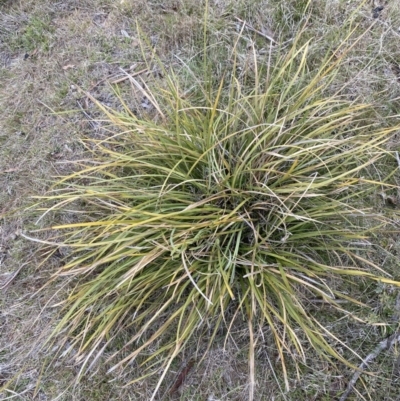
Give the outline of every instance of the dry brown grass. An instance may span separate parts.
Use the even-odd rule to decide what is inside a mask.
[[[137,367],[107,376],[107,366],[100,365],[92,377],[88,377],[75,387],[70,387],[79,367],[64,359],[57,360],[55,366],[43,369],[53,356],[40,351],[38,338],[50,331],[57,314],[59,283],[32,297],[61,260],[57,255],[42,263],[45,256],[35,244],[28,242],[18,234],[34,227],[35,216],[20,212],[9,216],[7,212],[30,205],[32,196],[43,193],[48,187],[50,177],[68,172],[70,165],[68,161],[84,157],[84,150],[79,141],[82,136],[102,135],[101,130],[89,123],[87,116],[100,116],[92,104],[76,89],[79,85],[107,105],[119,107],[107,81],[119,72],[119,67],[139,71],[145,66],[136,31],[136,18],[166,65],[180,65],[177,58],[188,61],[195,51],[202,34],[202,8],[196,0],[145,1],[83,0],[67,0],[60,2],[41,0],[0,1],[0,288],[0,387],[11,380],[6,390],[0,393],[0,399],[33,400],[147,400],[155,384],[150,379],[124,389],[123,383],[135,376]],[[315,1],[307,33],[314,38],[311,55],[317,60],[322,50],[337,40],[345,17],[354,12],[361,31],[372,27],[350,57],[347,67],[338,78],[337,86],[346,84],[349,96],[376,104],[377,116],[385,125],[385,116],[390,112],[400,114],[400,3],[393,1],[388,3],[378,18],[374,20],[369,2],[356,9],[360,2]],[[198,358],[184,383],[171,399],[192,400],[247,400],[248,354],[241,343],[223,343],[221,333],[221,344],[204,360],[188,351],[172,369],[170,379],[171,385],[192,356]],[[262,352],[255,356],[257,363],[256,400],[331,400],[343,389],[349,376],[340,366],[337,371],[317,360],[310,350],[309,366],[305,366],[300,381],[293,371],[292,392],[285,394],[280,386],[279,361],[267,342]],[[218,0],[210,2],[210,23],[214,33],[222,42],[233,35],[237,27],[236,17],[247,20],[255,28],[281,41],[289,40],[303,16],[296,14],[296,1],[271,1]],[[368,376],[358,385],[359,397],[353,399],[396,400],[399,396],[398,374],[395,368],[396,358],[393,351],[381,356],[370,369],[383,372],[378,376]],[[346,331],[349,344],[364,356],[385,333],[382,328],[332,320],[329,327]],[[396,308],[397,291],[387,287],[364,289],[373,307],[370,319],[391,319]],[[398,277],[397,253],[400,249],[397,237],[389,235],[381,241],[381,251],[371,252],[371,258],[387,264]],[[256,42],[261,48],[268,49],[269,42],[255,33],[247,32],[248,40]],[[248,336],[247,326],[238,324],[237,331],[244,339]],[[400,148],[398,138],[393,138],[393,148]],[[129,93],[129,87],[120,83],[121,91]],[[330,311],[321,309],[329,321]],[[243,66],[250,61],[243,53]],[[130,333],[121,333],[121,343]],[[398,220],[397,205],[392,212]],[[85,108],[87,115],[82,112],[79,105]],[[387,207],[382,200],[379,207]],[[195,343],[192,349],[201,349]]]

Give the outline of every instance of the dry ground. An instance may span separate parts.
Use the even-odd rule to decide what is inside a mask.
[[[0,0],[0,323],[0,386],[10,383],[0,394],[0,399],[31,400],[147,400],[155,384],[150,379],[124,389],[123,384],[138,374],[133,367],[122,375],[106,375],[107,366],[101,364],[91,377],[87,377],[75,387],[70,386],[80,367],[60,357],[50,368],[46,367],[52,356],[39,351],[40,336],[49,332],[57,315],[58,283],[35,295],[60,259],[54,256],[42,263],[45,257],[37,245],[24,239],[20,234],[35,228],[36,215],[21,210],[32,203],[32,196],[40,195],[49,187],[51,177],[70,171],[72,161],[85,156],[79,138],[100,135],[102,122],[90,122],[89,118],[100,116],[91,103],[77,88],[82,87],[105,104],[118,108],[110,83],[120,78],[120,68],[136,73],[146,68],[140,46],[136,22],[154,46],[166,67],[179,67],[179,60],[188,61],[197,50],[202,34],[203,3],[195,0],[67,0],[58,2],[46,0]],[[348,95],[376,104],[378,118],[385,124],[386,114],[400,114],[400,3],[396,0],[374,3],[354,0],[350,2],[315,0],[306,33],[311,40],[312,54],[317,64],[320,54],[339,40],[343,22],[353,13],[360,34],[368,30],[353,52],[336,85],[346,84]],[[246,328],[237,327],[237,341],[215,347],[205,361],[195,363],[174,398],[185,400],[247,400],[247,373]],[[289,41],[305,16],[300,13],[305,2],[293,0],[210,0],[210,31],[222,43],[226,43],[237,28],[238,18],[245,20],[255,29],[279,42]],[[256,400],[335,400],[345,386],[352,372],[340,365],[335,369],[315,359],[312,352],[299,380],[293,373],[290,393],[284,393],[274,353],[267,346],[258,356]],[[375,320],[393,322],[398,294],[393,288],[379,286],[364,289],[372,306],[369,326],[334,320],[330,323],[364,357],[387,332],[373,324]],[[351,399],[398,400],[400,396],[400,378],[396,364],[397,349],[381,355],[370,369],[378,375],[365,376],[357,385],[358,394]],[[397,275],[399,267],[395,257],[399,246],[395,235],[382,239],[383,253],[371,253],[371,258],[380,259]],[[271,42],[253,31],[246,31],[247,38],[268,51]],[[171,383],[192,356],[188,351],[174,367],[170,379]],[[117,86],[128,94],[129,88],[121,81]],[[378,5],[385,6],[380,12],[371,10]],[[394,137],[393,147],[400,147]],[[243,53],[242,63],[249,62]],[[8,214],[20,208],[19,213]]]

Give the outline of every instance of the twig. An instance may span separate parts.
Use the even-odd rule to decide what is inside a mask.
[[[270,36],[256,29],[249,24],[245,21],[244,21],[237,17],[235,17],[236,19],[237,20],[243,24],[250,30],[256,33],[272,42],[277,44],[278,42],[276,41]]]
[[[190,370],[191,370],[195,363],[195,359],[193,358],[191,359],[190,359],[186,365],[181,371],[177,377],[173,385],[169,391],[169,395],[173,395],[179,388],[182,385],[186,378]]]
[[[22,264],[16,271],[11,274],[9,278],[5,280],[5,281],[0,287],[1,290],[5,290],[10,284],[17,276],[25,265],[26,265],[30,262],[25,262],[27,263]]]
[[[138,71],[132,74],[126,75],[120,78],[113,80],[115,81],[110,81],[111,84],[116,84],[124,81],[130,78],[128,77],[135,77],[144,73],[148,71],[148,68],[145,68],[145,69]]]
[[[102,79],[91,86],[87,91],[89,92],[91,91],[102,83],[110,79],[110,78],[114,78],[118,76],[119,74],[120,76],[120,73],[116,73],[116,74],[111,75],[113,76],[109,76],[107,77]]]
[[[95,88],[102,83],[106,81],[107,81],[112,84],[116,84],[126,80],[129,77],[125,76],[117,78],[119,75],[120,77],[121,73],[115,73],[113,75],[100,80],[88,89],[88,92],[92,91]],[[148,71],[147,67],[146,69],[141,70],[130,75],[132,76],[136,76]],[[111,80],[114,78],[116,78],[117,79]]]
[[[310,299],[310,304],[325,304],[329,306],[332,306],[332,303],[337,304],[344,304],[349,302],[348,300],[342,299],[334,299],[333,302],[323,299]]]
[[[381,341],[375,348],[362,362],[359,366],[356,372],[354,373],[352,378],[348,384],[346,391],[344,392],[339,401],[345,401],[352,391],[356,383],[360,376],[371,361],[375,359],[381,352],[390,348],[394,344],[398,343],[400,340],[400,329],[386,339]]]

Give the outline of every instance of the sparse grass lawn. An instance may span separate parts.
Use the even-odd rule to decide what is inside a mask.
[[[94,154],[82,144],[82,138],[102,142],[107,152],[122,144],[104,141],[119,130],[110,126],[93,100],[122,113],[121,98],[137,117],[161,123],[161,118],[139,90],[134,89],[120,70],[125,70],[153,88],[167,86],[167,71],[174,71],[185,103],[201,105],[201,88],[215,88],[213,100],[230,61],[229,57],[245,20],[247,24],[236,50],[236,76],[244,93],[252,87],[259,71],[288,52],[299,29],[305,27],[299,47],[310,41],[303,69],[310,77],[321,64],[322,58],[346,42],[342,49],[351,48],[350,53],[333,55],[333,61],[345,57],[343,65],[323,92],[328,97],[341,90],[345,102],[370,103],[374,107],[364,118],[376,124],[375,131],[388,129],[398,122],[400,111],[400,4],[389,2],[379,11],[373,11],[380,3],[313,0],[309,13],[305,11],[307,1],[286,0],[227,0],[209,1],[206,33],[210,74],[208,83],[199,59],[204,43],[204,5],[194,0],[142,1],[128,0],[0,1],[0,380],[0,399],[39,400],[149,400],[161,376],[148,376],[126,387],[127,383],[146,373],[138,363],[106,373],[116,363],[106,362],[116,351],[120,362],[133,351],[123,347],[134,335],[133,329],[127,326],[116,336],[107,337],[110,346],[103,351],[98,362],[73,386],[86,354],[82,352],[79,364],[73,358],[76,348],[63,358],[53,348],[46,352],[40,347],[59,322],[60,302],[75,285],[58,279],[38,293],[50,276],[68,260],[69,250],[63,247],[56,253],[24,238],[38,228],[81,221],[82,213],[91,211],[91,204],[78,203],[59,214],[48,213],[38,222],[39,215],[25,209],[33,202],[32,197],[45,194],[55,177],[70,174],[80,165],[90,165]],[[294,330],[306,357],[297,366],[286,359],[287,377],[290,390],[286,391],[281,352],[274,344],[271,325],[256,326],[251,340],[247,319],[236,318],[228,329],[224,324],[216,332],[211,320],[208,330],[194,334],[181,354],[172,363],[160,391],[168,399],[195,400],[249,400],[249,342],[256,340],[254,400],[336,400],[344,390],[353,370],[341,362],[321,360],[298,331]],[[327,303],[312,296],[302,304],[348,347],[363,358],[385,337],[398,329],[400,291],[392,284],[361,279],[343,283],[330,279],[329,288],[366,304],[368,308],[338,304],[358,316],[359,320],[344,316]],[[367,269],[367,261],[386,270],[395,281],[400,279],[398,228],[400,202],[398,188],[400,174],[394,157],[378,158],[363,173],[362,180],[387,180],[392,186],[379,186],[360,199],[360,207],[368,207],[385,218],[385,232],[375,234],[357,254],[360,269]],[[348,399],[395,400],[400,397],[398,351],[394,348],[380,354],[357,383],[356,389]],[[382,150],[390,152],[400,151],[399,133],[395,131]],[[360,361],[343,346],[329,340],[339,354],[357,365]],[[192,365],[179,389],[169,397],[167,385],[173,385],[188,365]],[[144,359],[159,349],[161,342],[155,341],[140,358]],[[35,236],[47,241],[58,233],[37,232]],[[175,332],[166,330],[164,341],[170,341]],[[204,353],[211,335],[215,339],[208,353]],[[289,347],[286,351],[296,355],[300,348]],[[353,152],[354,162],[366,158]],[[60,353],[69,350],[70,343],[65,343]],[[352,27],[356,30],[349,39],[347,34]],[[158,328],[166,317],[161,315]],[[345,140],[335,131],[335,138]],[[263,67],[254,61],[264,61]],[[79,88],[90,93],[89,98]]]

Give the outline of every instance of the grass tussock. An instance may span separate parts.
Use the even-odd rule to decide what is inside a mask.
[[[127,108],[122,114],[97,103],[119,133],[90,143],[94,161],[59,181],[46,200],[52,203],[44,213],[68,211],[78,215],[76,222],[51,227],[59,233],[52,241],[70,251],[65,265],[53,277],[74,280],[76,284],[64,304],[63,315],[53,335],[61,335],[68,347],[65,353],[73,350],[84,371],[93,365],[123,329],[131,332],[131,339],[109,358],[117,358],[116,368],[136,361],[144,366],[143,376],[164,369],[154,393],[154,397],[172,362],[194,335],[207,336],[205,351],[210,348],[220,328],[224,326],[227,336],[232,335],[235,319],[247,319],[249,329],[250,383],[254,378],[254,352],[258,342],[258,333],[267,327],[271,330],[285,377],[288,359],[306,361],[305,339],[325,357],[345,361],[333,345],[338,340],[306,306],[310,299],[322,301],[345,313],[342,300],[358,304],[338,283],[363,278],[398,285],[380,267],[362,257],[370,236],[386,225],[385,218],[366,206],[366,200],[389,185],[388,180],[396,164],[385,147],[397,127],[379,127],[369,105],[346,101],[339,91],[332,93],[332,83],[348,50],[345,46],[328,53],[316,69],[310,69],[307,61],[309,42],[300,45],[300,34],[291,46],[267,55],[263,62],[253,47],[251,68],[245,71],[238,67],[235,49],[241,40],[239,36],[221,79],[213,83],[205,51],[200,66],[204,76],[199,76],[187,64],[185,74],[194,84],[189,92],[171,70],[163,76],[157,90],[130,77],[131,84],[146,98],[153,114],[139,116]],[[385,165],[386,173],[375,171],[380,164]],[[126,357],[117,359],[122,350]]]

